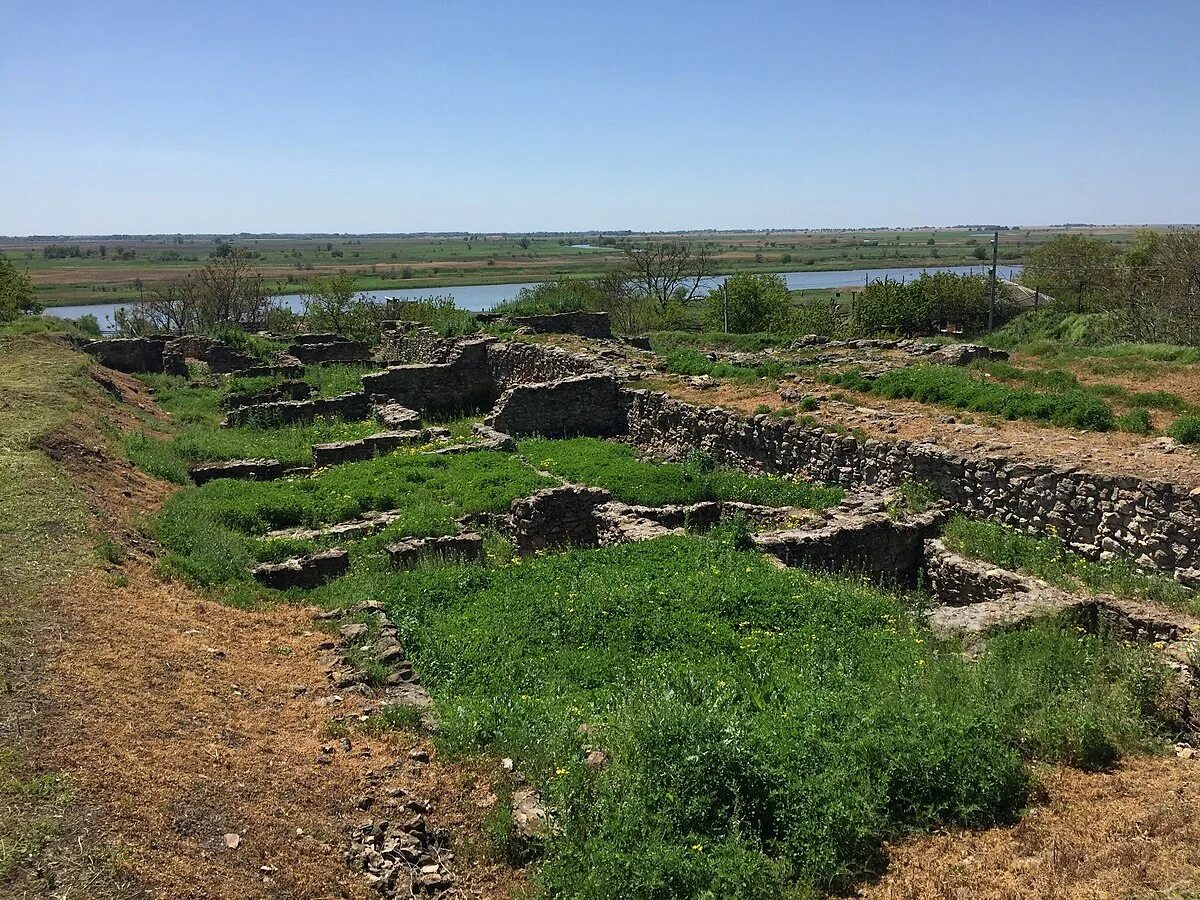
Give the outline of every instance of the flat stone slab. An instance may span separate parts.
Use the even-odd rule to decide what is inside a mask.
[[[358,440],[317,444],[312,445],[314,467],[319,468],[339,464],[367,460],[389,453],[404,446],[420,446],[449,436],[450,432],[440,427],[414,430],[381,432]]]
[[[332,538],[354,539],[368,535],[382,529],[403,515],[402,510],[391,510],[367,514],[356,519],[319,528],[297,528],[281,529],[269,532],[263,538],[268,540],[291,539],[298,540],[312,540]]]
[[[387,545],[386,550],[393,565],[402,568],[413,568],[421,559],[459,557],[472,560],[481,558],[483,551],[483,540],[481,535],[475,532],[464,532],[459,534],[425,538],[411,538]]]
[[[303,557],[295,557],[284,562],[262,564],[253,568],[250,573],[262,586],[282,590],[293,588],[313,588],[326,583],[348,571],[350,562],[347,550],[334,548]]]
[[[191,469],[189,474],[196,485],[202,485],[210,481],[221,478],[263,481],[278,479],[283,476],[283,467],[280,461],[275,459],[253,458],[201,465]]]
[[[376,408],[375,413],[376,421],[389,431],[405,431],[419,429],[421,425],[421,418],[419,412],[397,403],[388,403]]]

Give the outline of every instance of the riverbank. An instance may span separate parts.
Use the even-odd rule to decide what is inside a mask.
[[[441,284],[424,287],[408,283],[400,288],[376,289],[363,288],[362,293],[379,302],[389,299],[409,300],[434,295],[451,295],[459,308],[476,312],[488,310],[500,303],[513,299],[521,289],[534,286],[540,282],[480,284]],[[917,278],[923,271],[965,274],[986,272],[988,268],[979,266],[915,266],[902,268],[891,268],[781,272],[790,291],[822,290],[861,286],[866,281],[887,277],[899,281]],[[108,302],[47,307],[46,313],[60,318],[77,318],[83,315],[95,315],[102,328],[108,330],[115,326],[113,319],[116,310],[130,304],[126,302]],[[298,293],[276,295],[276,300],[296,312],[303,308],[303,295]],[[1001,278],[1010,278],[1019,273],[1021,267],[1008,265],[998,268]],[[721,275],[709,280],[709,287],[719,284],[727,275]]]

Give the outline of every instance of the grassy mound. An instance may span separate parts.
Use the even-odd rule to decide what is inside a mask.
[[[851,389],[867,391],[888,397],[909,399],[1002,416],[1008,419],[1025,419],[1085,430],[1110,431],[1117,425],[1112,410],[1097,394],[1078,389],[1054,390],[1046,392],[982,380],[966,370],[950,366],[917,365],[888,371],[871,383],[854,370],[827,376],[828,382]]]
[[[536,467],[572,481],[606,489],[618,500],[650,506],[718,500],[734,500],[765,505],[822,508],[836,504],[844,495],[843,490],[772,476],[752,476],[738,470],[714,468],[699,458],[684,464],[650,462],[638,458],[630,446],[588,438],[562,440],[526,440],[519,444],[519,451]]]

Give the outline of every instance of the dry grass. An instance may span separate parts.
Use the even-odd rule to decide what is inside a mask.
[[[1046,775],[1046,803],[1031,810],[1018,826],[974,832],[952,832],[917,838],[890,847],[888,871],[878,883],[861,888],[857,896],[877,900],[1116,900],[1127,898],[1183,897],[1200,888],[1200,761],[1160,758],[1131,758],[1112,774],[1085,774],[1071,769],[1056,769]]]

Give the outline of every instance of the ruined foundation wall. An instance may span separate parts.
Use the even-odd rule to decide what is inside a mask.
[[[1165,571],[1188,583],[1200,582],[1200,493],[1167,482],[1082,472],[1074,467],[1014,462],[1000,457],[976,456],[926,443],[862,440],[763,416],[746,417],[721,409],[694,406],[657,392],[624,390],[629,440],[642,447],[677,459],[696,449],[712,456],[718,463],[771,473],[799,473],[817,480],[848,487],[863,485],[894,486],[907,481],[924,482],[966,514],[1029,531],[1053,530],[1076,551],[1093,559],[1112,553]]]
[[[619,381],[609,374],[593,373],[537,384],[518,384],[504,391],[486,422],[489,426],[514,437],[537,435],[555,438],[574,436],[609,437],[623,433],[626,424]]]
[[[520,384],[535,384],[602,371],[602,367],[593,360],[553,347],[513,341],[493,343],[488,349],[488,359],[492,378],[501,390]]]

